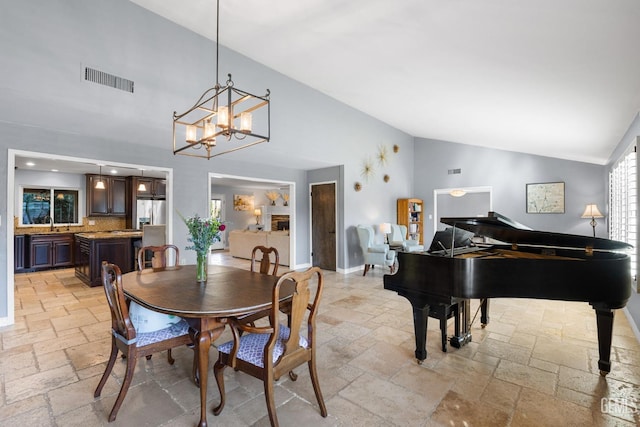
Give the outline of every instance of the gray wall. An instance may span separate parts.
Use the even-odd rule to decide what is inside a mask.
[[[493,210],[534,229],[539,230],[582,235],[589,235],[593,232],[588,220],[580,218],[587,203],[597,203],[606,216],[606,188],[603,184],[607,172],[604,166],[493,149],[426,139],[417,139],[415,145],[415,168],[414,183],[416,190],[415,196],[424,200],[425,208],[425,240],[429,243],[433,236],[433,221],[427,221],[428,215],[433,214],[433,189],[446,188],[492,186]],[[526,214],[526,183],[565,181],[565,214]],[[604,217],[596,228],[596,233],[599,238],[608,236]],[[447,170],[460,168],[462,173],[449,175]]]
[[[173,168],[174,205],[182,212],[206,214],[208,209],[208,174],[212,172],[296,183],[296,200],[307,201],[307,170],[338,166],[342,168],[342,204],[345,227],[362,222],[379,223],[395,217],[395,199],[412,193],[413,138],[352,108],[221,46],[220,56],[222,77],[231,71],[237,87],[259,94],[268,87],[272,95],[271,142],[209,161],[173,155],[171,141],[171,119],[174,111],[190,107],[203,92],[215,83],[215,43],[124,0],[35,0],[12,2],[2,0],[0,19],[0,67],[2,73],[0,85],[0,170],[7,171],[7,152],[9,148],[76,157],[108,163],[112,162]],[[4,296],[12,282],[11,267],[7,268],[11,218],[7,203],[7,185],[0,185],[0,192],[0,270],[0,295]],[[401,148],[353,198],[353,182],[360,181],[363,159],[374,157],[380,144],[391,148],[395,143]],[[83,81],[82,70],[85,65],[135,81],[135,94]],[[299,264],[309,263],[309,224],[308,203],[296,203],[296,258]],[[173,220],[173,243],[186,247],[186,228],[175,214]],[[357,243],[344,253],[338,265],[357,266],[359,261],[350,255],[357,247]],[[7,316],[9,302],[1,301],[0,318]],[[392,178],[388,183],[382,181],[383,172]],[[186,253],[189,262],[195,255]]]

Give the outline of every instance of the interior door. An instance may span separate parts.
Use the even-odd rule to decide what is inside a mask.
[[[225,194],[212,194],[211,198],[210,208],[212,216],[216,218],[222,222],[226,219],[224,217]],[[221,233],[221,240],[212,244],[210,250],[221,250],[225,249],[226,243],[226,231]]]
[[[317,266],[325,270],[336,270],[336,183],[329,183],[325,184],[311,184],[311,215],[312,265]]]

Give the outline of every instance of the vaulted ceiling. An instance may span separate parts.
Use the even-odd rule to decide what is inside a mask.
[[[601,164],[605,163],[640,109],[640,2],[636,0],[401,0],[397,1],[381,0],[220,0],[220,43],[267,66],[416,137],[429,138]],[[130,0],[135,3],[215,41],[215,0],[184,0],[178,1]]]

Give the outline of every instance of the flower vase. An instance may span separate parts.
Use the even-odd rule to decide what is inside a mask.
[[[271,206],[275,206],[276,204],[275,200],[271,200]]]
[[[207,260],[207,254],[198,252],[197,254],[196,275],[196,281],[199,283],[206,283],[208,275],[207,269],[208,265]]]

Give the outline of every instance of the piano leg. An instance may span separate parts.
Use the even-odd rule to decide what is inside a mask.
[[[481,300],[481,327],[484,328],[489,322],[489,299],[485,298]]]
[[[596,309],[597,325],[599,356],[598,367],[602,376],[604,376],[610,372],[611,363],[610,362],[610,357],[612,338],[614,312],[610,309]]]
[[[453,347],[458,348],[472,341],[472,337],[470,331],[470,300],[466,299],[458,302],[458,308],[456,311],[456,320],[455,336],[450,337],[450,343]],[[460,328],[462,325],[462,331]]]
[[[430,309],[429,305],[418,307],[412,304],[414,321],[414,330],[416,345],[415,355],[419,364],[423,363],[427,356],[426,345],[426,337],[427,321]]]

